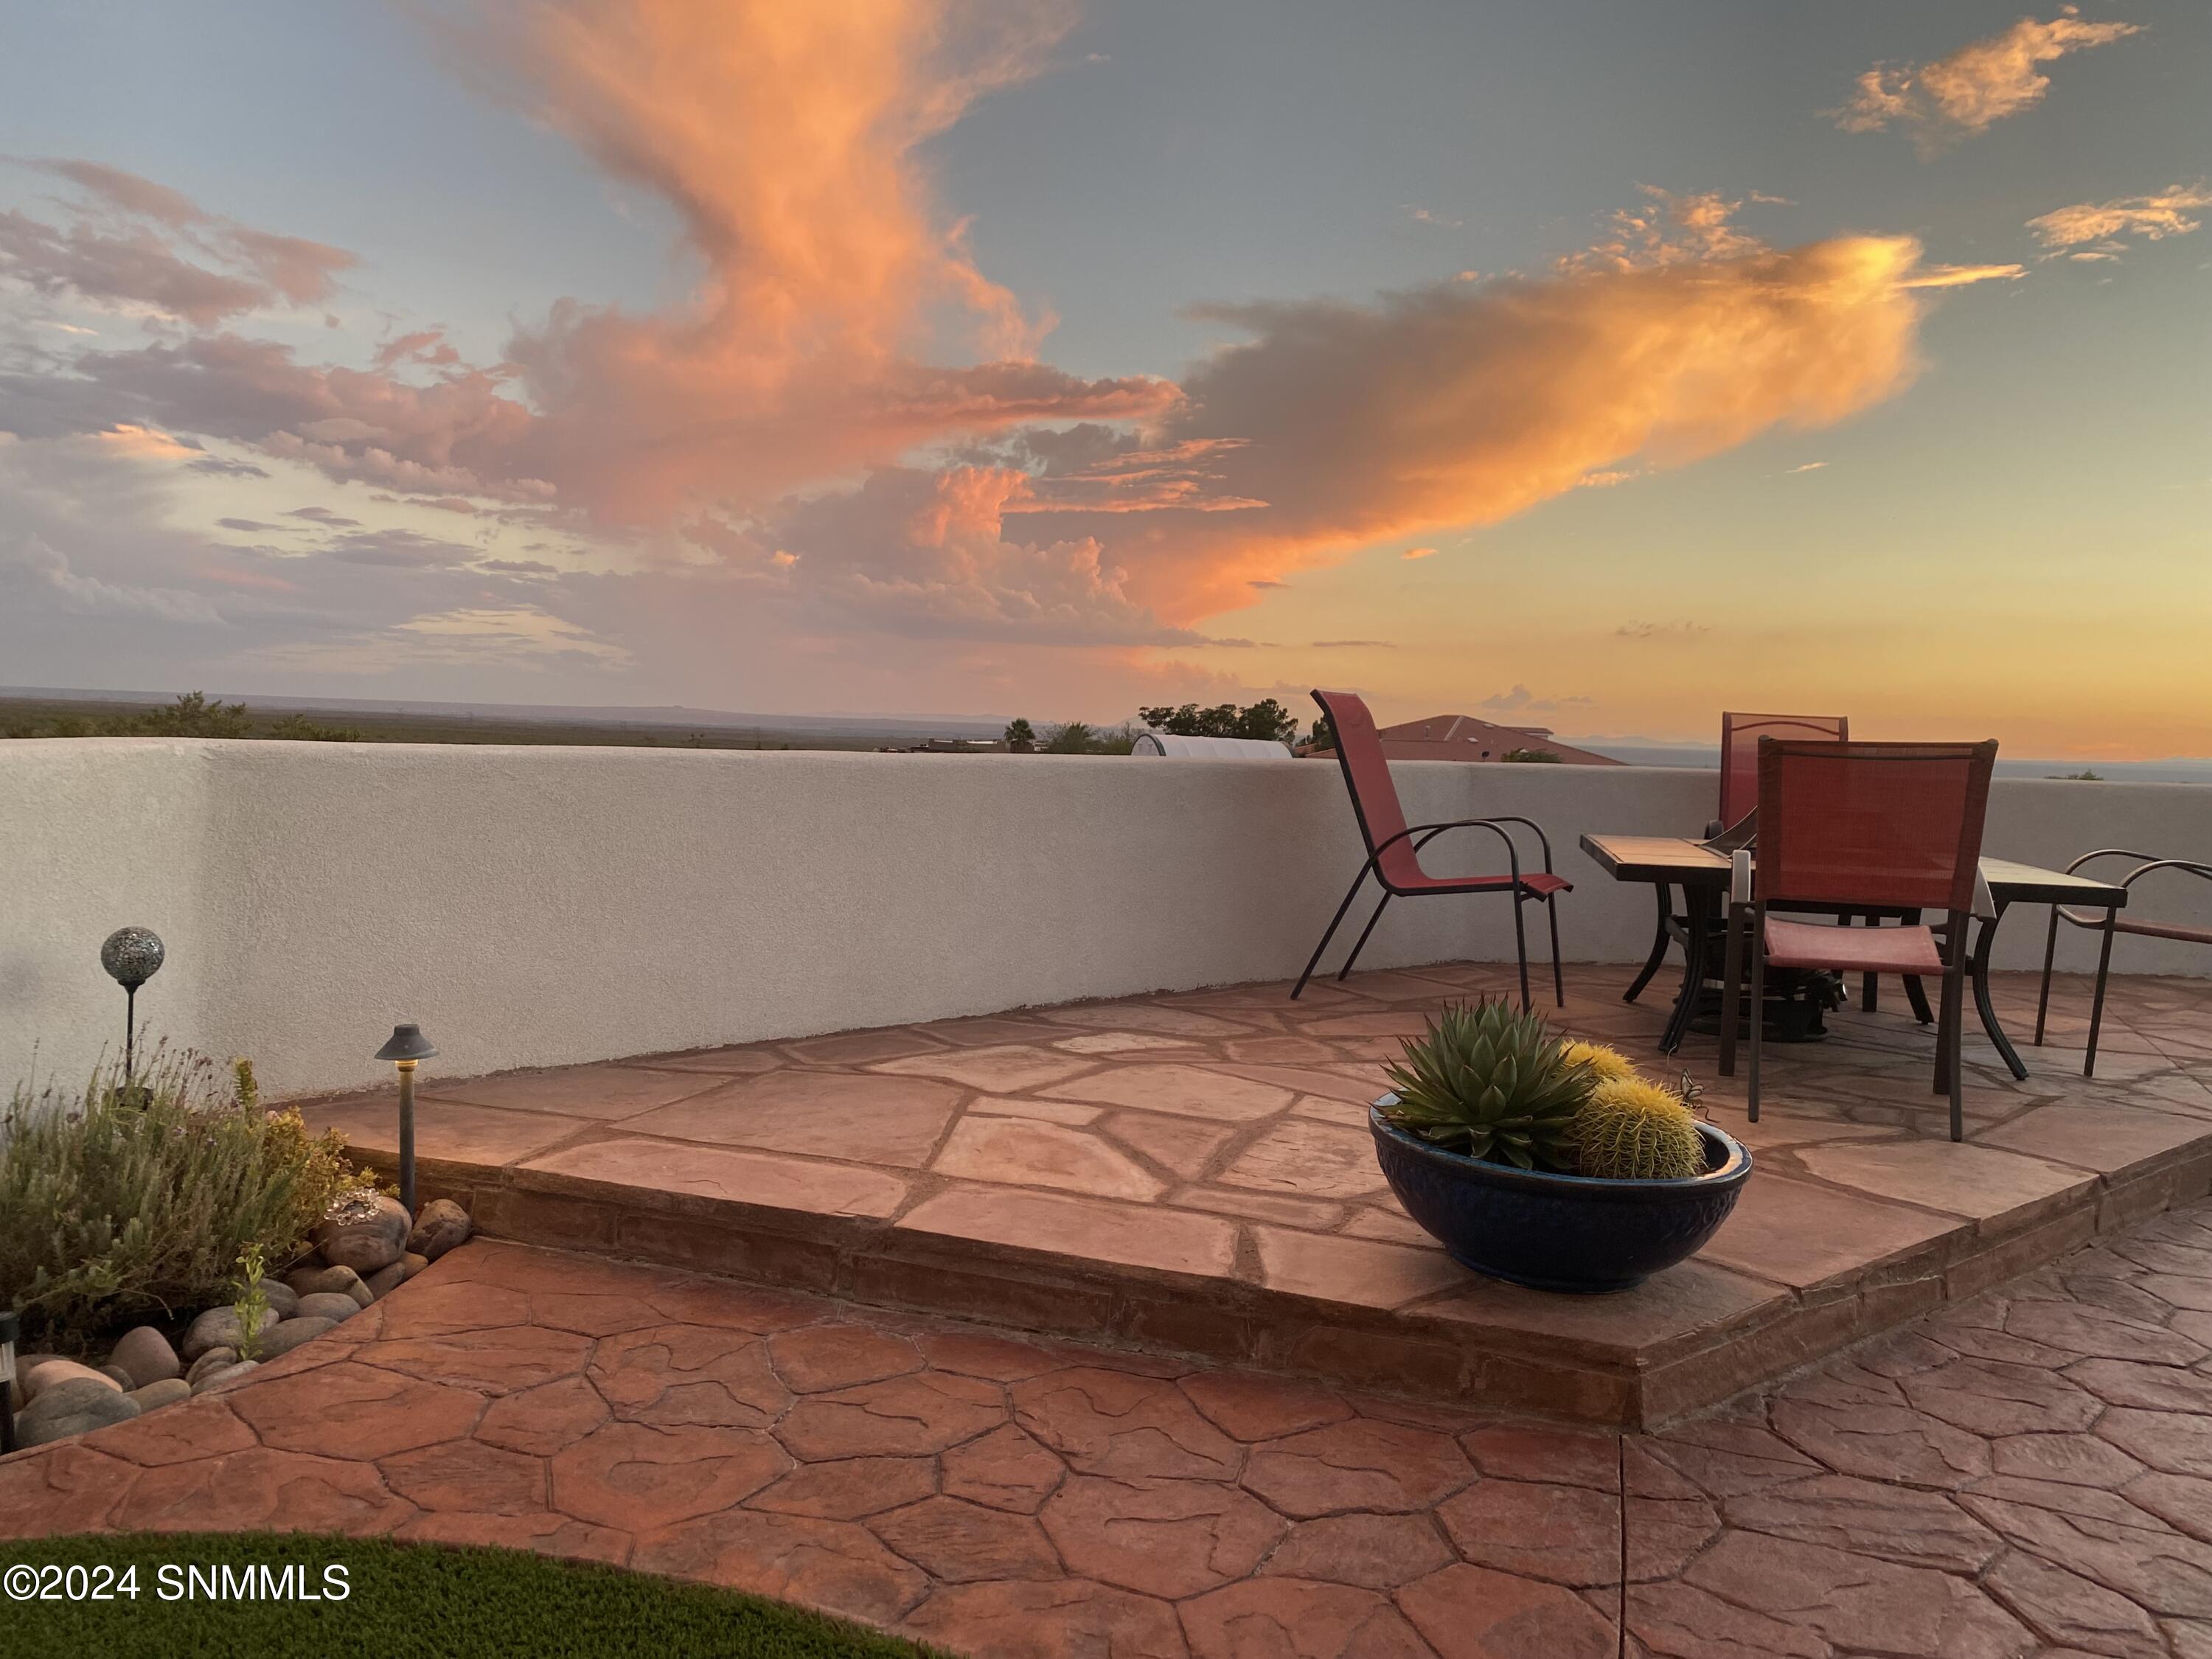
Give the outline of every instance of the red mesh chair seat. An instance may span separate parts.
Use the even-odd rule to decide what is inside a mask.
[[[1845,928],[1790,921],[1769,915],[1765,923],[1766,959],[1769,966],[1894,974],[1916,977],[1941,978],[1945,967],[1933,930],[1926,926]]]
[[[1515,885],[1516,878],[1510,875],[1469,877],[1438,877],[1417,869],[1408,873],[1395,874],[1389,878],[1391,887],[1404,893],[1468,893],[1508,890]],[[1571,890],[1571,882],[1550,872],[1525,872],[1517,878],[1519,886],[1532,896],[1547,897],[1553,893]]]

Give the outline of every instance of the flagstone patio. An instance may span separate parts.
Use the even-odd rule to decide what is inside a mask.
[[[1740,1081],[1713,1077],[1713,1040],[1693,1036],[1675,1064],[1651,1051],[1665,1012],[1657,986],[1635,1007],[1620,1002],[1624,968],[1572,966],[1562,1027],[1699,1080],[1712,1118],[1753,1147],[1759,1166],[1735,1215],[1699,1257],[1628,1294],[1591,1300],[1550,1296],[1483,1280],[1458,1267],[1397,1209],[1376,1167],[1364,1120],[1386,1060],[1443,1000],[1506,989],[1510,969],[1451,963],[1316,984],[1295,1005],[1279,983],[1158,995],[473,1079],[425,1079],[417,1129],[423,1191],[459,1198],[487,1233],[1071,1337],[1322,1377],[1335,1383],[1626,1426],[1662,1423],[2039,1266],[2094,1237],[2205,1193],[2212,1180],[2212,1002],[2202,981],[2116,978],[2094,1080],[2079,1075],[2087,985],[2059,982],[2052,1048],[2024,1049],[2033,1074],[2014,1083],[1977,1030],[1966,1042],[1968,1143],[1952,1146],[1932,1082],[1932,1038],[1900,1012],[1835,1013],[1826,1042],[1771,1048],[1764,1121],[1746,1123]],[[307,1115],[388,1164],[397,1136],[389,1092],[313,1103]],[[1996,997],[2018,1042],[2033,1023],[2033,980],[2002,975]]]
[[[362,1314],[240,1380],[155,1414],[0,1461],[0,1539],[122,1530],[292,1529],[518,1547],[753,1590],[874,1623],[981,1659],[1542,1659],[2081,1656],[2181,1659],[2212,1653],[2212,1205],[2159,1218],[1711,1415],[1655,1435],[1619,1435],[992,1331],[712,1279],[491,1242],[465,1244]],[[42,1608],[10,1615],[34,1651]]]

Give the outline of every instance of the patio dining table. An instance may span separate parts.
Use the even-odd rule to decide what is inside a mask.
[[[1618,881],[1654,884],[1664,908],[1666,888],[1679,885],[1684,893],[1686,926],[1672,931],[1683,945],[1685,978],[1659,1044],[1663,1053],[1678,1048],[1698,1008],[1721,938],[1721,918],[1731,874],[1730,857],[1702,842],[1686,837],[1584,834],[1579,845],[1601,869]],[[2005,910],[2015,902],[2049,903],[2105,911],[2108,934],[2127,898],[2126,889],[2118,884],[2004,860],[1984,857],[1979,868],[1990,896],[1992,914],[1978,917],[1966,965],[1976,1006],[1984,1031],[2015,1079],[2025,1079],[2029,1071],[2001,1026],[1990,995],[1989,968],[1996,933]],[[1631,1000],[1659,967],[1665,951],[1661,942],[1626,994]]]

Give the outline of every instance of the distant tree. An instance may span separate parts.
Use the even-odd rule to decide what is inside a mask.
[[[1312,750],[1334,751],[1337,746],[1336,736],[1331,719],[1325,713],[1316,720],[1306,745]]]
[[[100,735],[209,738],[243,738],[250,735],[248,710],[244,703],[210,702],[204,693],[197,690],[178,696],[173,704],[102,723]]]
[[[2062,775],[2050,775],[2055,781],[2104,781],[2100,775],[2091,769],[2086,769],[2078,773]]]
[[[1041,752],[1051,754],[1126,755],[1131,752],[1135,735],[1127,727],[1101,731],[1078,720],[1052,728],[1042,746]]]
[[[1176,735],[1216,738],[1245,738],[1289,744],[1297,738],[1297,722],[1272,697],[1246,707],[1229,703],[1202,708],[1194,703],[1141,708],[1139,715],[1152,730]]]
[[[311,719],[303,713],[293,712],[271,723],[266,735],[270,738],[293,741],[361,742],[369,741],[366,734],[358,728],[325,725]]]
[[[1544,749],[1515,748],[1504,752],[1500,757],[1503,762],[1513,763],[1562,763],[1561,757],[1555,752]]]
[[[1010,753],[1033,753],[1036,747],[1036,733],[1030,721],[1024,718],[1016,718],[1006,726],[1002,738]]]

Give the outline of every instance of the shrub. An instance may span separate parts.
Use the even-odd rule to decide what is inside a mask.
[[[307,1233],[335,1200],[373,1183],[349,1166],[337,1135],[312,1136],[296,1111],[264,1112],[254,1099],[250,1067],[239,1073],[240,1090],[224,1089],[221,1072],[204,1058],[162,1048],[127,1086],[116,1063],[97,1069],[82,1095],[18,1086],[0,1126],[0,1304],[15,1307],[58,1345],[82,1346],[103,1329],[131,1318],[202,1308],[231,1299],[235,1267],[250,1249],[278,1266],[299,1255]]]

